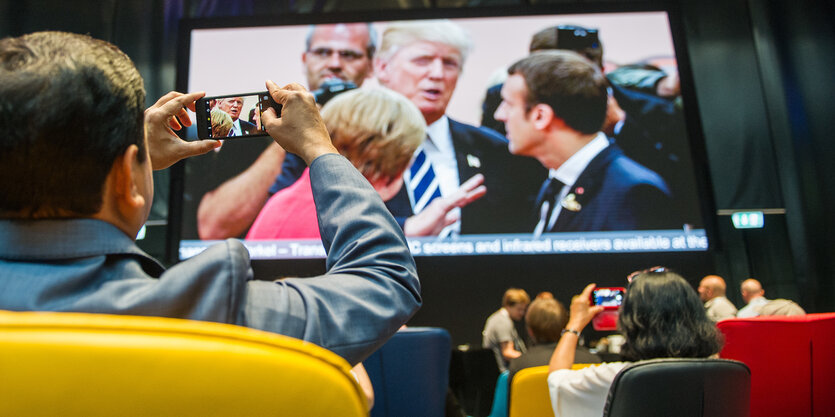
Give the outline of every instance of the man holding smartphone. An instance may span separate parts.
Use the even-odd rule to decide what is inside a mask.
[[[310,341],[338,354],[356,365],[388,339],[419,308],[421,301],[415,265],[402,232],[368,181],[333,147],[311,94],[295,83],[281,89],[269,80],[266,87],[275,101],[284,106],[280,119],[272,108],[263,113],[263,123],[278,145],[302,157],[308,165],[323,239],[326,243],[328,272],[318,277],[255,281],[246,248],[238,240],[226,240],[167,270],[137,247],[134,239],[148,216],[153,195],[152,170],[166,168],[186,157],[209,152],[220,144],[214,140],[185,142],[172,131],[191,124],[186,112],[204,93],[168,93],[143,113],[145,96],[142,78],[131,60],[112,44],[83,35],[55,32],[40,32],[0,41],[0,129],[8,133],[0,137],[0,309],[83,312],[173,317],[244,325]],[[39,116],[23,126],[12,125],[21,109],[37,109]]]

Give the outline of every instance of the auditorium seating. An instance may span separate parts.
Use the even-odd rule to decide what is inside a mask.
[[[719,356],[747,363],[751,370],[751,417],[782,416],[811,416],[815,417],[830,416],[835,408],[835,397],[832,393],[835,384],[835,313],[822,313],[800,316],[765,316],[743,319],[731,319],[720,321],[717,326],[725,336],[725,345]]]
[[[552,417],[553,415],[547,383],[549,365],[523,369],[516,373],[510,383],[510,398],[509,417]],[[573,364],[571,369],[576,370],[595,365],[596,364]]]
[[[602,417],[748,417],[749,411],[751,370],[741,362],[722,359],[688,358],[663,358],[636,362],[627,366],[617,374],[609,390],[607,399]]]
[[[510,406],[509,417],[537,417],[554,416],[547,385],[548,365],[523,369],[516,373],[511,383],[510,392]]]
[[[371,411],[371,417],[444,417],[446,399],[449,383],[449,373],[451,349],[451,337],[445,329],[429,327],[408,327],[400,330],[379,349],[363,362],[373,386],[375,395],[375,404]]]
[[[175,319],[70,313],[0,312],[0,416],[119,416],[123,417],[272,416],[367,416],[365,397],[350,371],[350,364],[331,352],[307,342],[238,326]]]

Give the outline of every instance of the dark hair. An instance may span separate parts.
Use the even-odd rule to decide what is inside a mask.
[[[538,104],[542,103],[551,107],[555,115],[564,121],[570,128],[585,134],[592,134],[600,130],[605,119],[608,98],[607,81],[600,71],[587,59],[574,52],[558,50],[536,52],[514,63],[507,71],[512,75],[519,74],[524,78],[527,88],[526,104],[529,109]]]
[[[146,157],[143,118],[145,94],[142,79],[132,61],[114,45],[83,35],[58,32],[39,32],[20,37],[0,39],[0,127],[3,133],[0,137],[0,218],[39,218],[88,216],[99,211],[102,203],[104,183],[115,159],[134,143],[139,147],[138,160],[143,163]]]
[[[662,272],[644,272],[634,277],[627,290],[618,320],[619,329],[624,333],[626,341],[620,353],[627,360],[639,360],[668,357],[687,358],[708,357],[718,352],[723,342],[714,323],[708,319],[704,308],[695,290],[679,275],[668,271]]]
[[[550,298],[544,298],[540,299],[535,299],[529,306],[525,316],[525,322],[532,335],[535,343],[544,343],[557,342],[560,338],[561,332],[565,327],[568,321],[568,313],[565,307],[557,300]]]

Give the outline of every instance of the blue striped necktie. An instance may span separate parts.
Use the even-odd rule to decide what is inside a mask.
[[[414,213],[418,214],[434,199],[441,196],[439,183],[431,164],[422,145],[411,166],[406,172],[406,180]]]

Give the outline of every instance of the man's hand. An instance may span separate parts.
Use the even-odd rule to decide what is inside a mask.
[[[294,83],[281,88],[272,81],[268,80],[266,84],[268,90],[274,101],[283,106],[280,117],[275,112],[273,108],[268,109],[262,113],[262,123],[268,134],[284,149],[301,157],[308,165],[320,155],[328,153],[338,153],[332,143],[325,125],[320,115],[312,94],[303,87]]]
[[[144,115],[145,125],[145,135],[147,139],[149,153],[153,170],[165,169],[184,158],[202,154],[220,146],[220,142],[216,140],[183,141],[173,131],[192,124],[185,109],[195,110],[194,102],[206,94],[202,92],[185,94],[172,91],[160,98],[156,103],[146,110]]]
[[[485,195],[486,187],[482,185],[484,181],[483,174],[476,174],[459,187],[456,192],[448,196],[436,198],[418,214],[408,218],[404,225],[404,235],[409,236],[437,236],[447,226],[457,221],[460,216],[452,209],[463,207]]]

